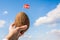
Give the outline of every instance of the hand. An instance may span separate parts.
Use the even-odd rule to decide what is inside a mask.
[[[27,28],[27,25],[22,26],[20,27],[16,27],[15,29],[14,24],[12,24],[11,26],[10,24],[9,33],[6,37],[8,40],[18,40],[18,38],[22,35],[21,31],[24,30],[28,29]]]

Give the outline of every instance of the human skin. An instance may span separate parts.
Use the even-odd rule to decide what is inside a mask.
[[[24,25],[20,27],[16,27],[16,29],[13,23],[12,25],[10,25],[9,29],[9,33],[8,34],[5,38],[9,40],[18,40],[19,37],[25,33],[22,34],[21,32],[22,30],[26,30],[27,26],[28,25]]]

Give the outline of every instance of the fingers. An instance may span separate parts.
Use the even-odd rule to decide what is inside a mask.
[[[27,29],[27,25],[26,25],[19,27],[14,28],[15,26],[14,22],[13,24],[10,25],[9,30],[14,29],[18,31],[26,30]]]
[[[14,25],[14,23],[10,25],[9,30],[14,28],[15,23]]]
[[[22,35],[23,35],[24,32],[21,33],[22,30],[26,30],[27,29],[27,25],[23,25],[25,26],[17,27],[16,26],[16,30],[17,30],[19,34],[18,33],[18,37]]]
[[[12,27],[16,25],[14,24],[13,22]]]

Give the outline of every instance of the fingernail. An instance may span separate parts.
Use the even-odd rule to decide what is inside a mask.
[[[27,27],[27,25],[23,25],[26,27]]]
[[[27,27],[27,25],[22,26],[25,27]]]

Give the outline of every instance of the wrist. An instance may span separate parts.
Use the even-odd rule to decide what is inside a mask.
[[[8,34],[6,37],[6,39],[11,40],[18,40],[18,38],[11,34]]]

